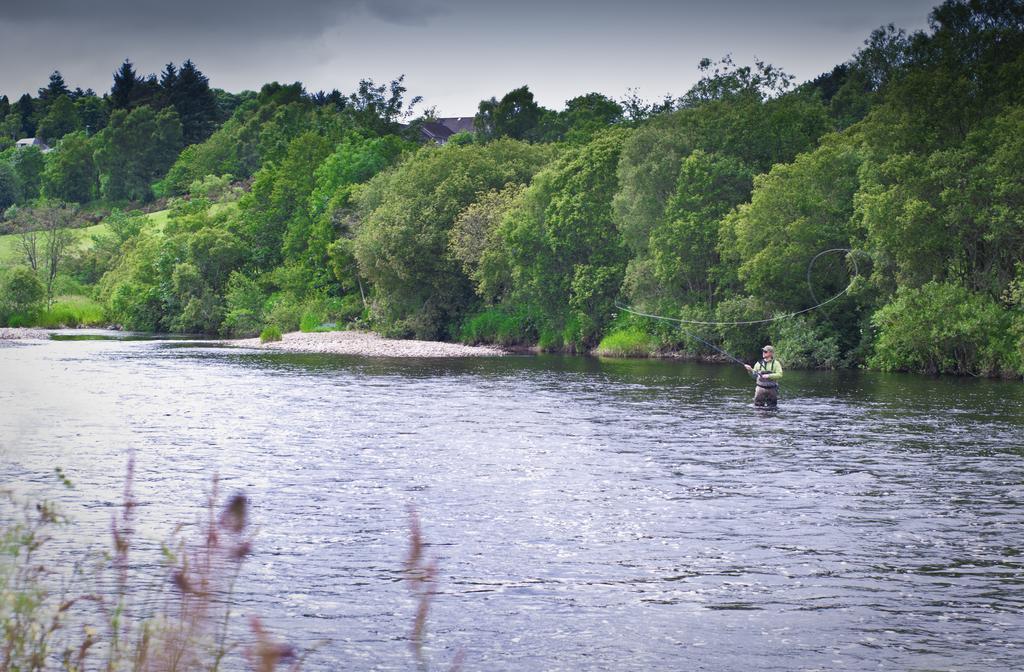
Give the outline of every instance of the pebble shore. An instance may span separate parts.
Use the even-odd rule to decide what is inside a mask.
[[[49,340],[50,334],[47,330],[33,328],[0,328],[0,340]]]
[[[353,331],[334,331],[318,333],[293,332],[284,334],[281,341],[261,343],[259,338],[231,340],[224,342],[233,346],[292,352],[321,353],[379,357],[463,357],[500,356],[506,354],[502,349],[488,346],[470,346],[446,342],[388,339],[371,332]]]

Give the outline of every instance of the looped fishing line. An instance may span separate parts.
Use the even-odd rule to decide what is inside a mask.
[[[720,322],[689,320],[645,313],[615,303],[616,307],[623,311],[639,316],[685,325],[712,326],[743,326],[765,324],[791,318],[820,308],[839,299],[847,293],[851,287],[855,278],[859,276],[859,266],[853,256],[861,251],[845,248],[832,248],[820,252],[813,257],[808,264],[807,273],[808,288],[813,300],[817,301],[811,281],[811,275],[815,262],[823,255],[838,252],[844,252],[850,254],[849,258],[854,268],[850,283],[841,291],[827,300],[802,310],[761,320],[732,321]],[[680,327],[684,334],[716,351],[731,360],[741,365],[747,364],[729,353],[706,340]]]
[[[791,318],[801,314],[813,311],[839,299],[848,292],[853,283],[852,278],[850,283],[841,291],[832,297],[811,307],[794,312],[765,319],[757,320],[722,322],[687,320],[645,313],[615,303],[616,307],[626,312],[640,316],[683,324],[706,326],[742,326],[764,324]],[[850,260],[854,267],[854,279],[859,275],[859,267],[852,255],[859,252],[848,248],[832,248],[818,253],[809,262],[807,272],[807,282],[812,299],[816,300],[811,281],[811,273],[815,262],[823,255],[836,252],[845,252],[851,254]]]

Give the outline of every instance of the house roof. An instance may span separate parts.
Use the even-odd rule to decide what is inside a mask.
[[[424,122],[421,127],[421,133],[429,139],[443,143],[454,133],[450,128],[443,124],[438,122]]]
[[[473,132],[475,129],[473,115],[466,117],[460,117],[440,118],[436,121],[438,122],[451,130],[453,134],[461,132]]]
[[[48,146],[46,144],[42,139],[34,137],[29,138],[23,138],[16,141],[16,146],[20,147],[35,146],[44,148]]]

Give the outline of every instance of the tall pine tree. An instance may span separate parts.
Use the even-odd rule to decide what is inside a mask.
[[[140,80],[131,62],[127,58],[113,75],[113,84],[110,96],[111,104],[114,109],[130,109],[136,90],[140,84]]]
[[[34,137],[37,123],[35,116],[35,107],[33,99],[27,92],[21,96],[15,106],[18,113],[21,119],[21,137]]]
[[[182,127],[182,138],[186,145],[202,142],[212,134],[218,119],[218,110],[216,96],[209,86],[209,80],[190,59],[182,64],[171,88],[170,102],[178,113]]]
[[[112,109],[132,109],[144,105],[158,107],[160,88],[155,75],[140,77],[136,72],[132,63],[127,58],[113,75],[113,84],[110,95]]]
[[[45,105],[50,104],[62,95],[70,97],[71,92],[66,83],[61,73],[57,69],[50,74],[48,86],[38,89],[38,99]]]

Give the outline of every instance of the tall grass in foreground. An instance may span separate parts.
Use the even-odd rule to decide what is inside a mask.
[[[57,669],[73,672],[102,669],[108,672],[183,672],[197,670],[219,672],[232,654],[240,653],[247,668],[261,672],[273,672],[285,664],[292,672],[300,669],[304,657],[294,647],[275,638],[256,617],[249,618],[250,643],[233,641],[230,627],[235,584],[254,545],[248,532],[249,502],[241,493],[222,500],[215,477],[194,536],[183,537],[181,524],[162,546],[162,563],[158,577],[146,579],[131,558],[137,521],[133,487],[134,462],[130,459],[120,510],[111,520],[112,552],[76,563],[69,572],[49,565],[53,555],[46,550],[54,536],[68,521],[52,503],[29,504],[18,500],[10,491],[0,489],[0,665],[0,671],[24,672]],[[437,587],[438,561],[428,558],[416,512],[410,509],[410,549],[402,572],[417,605],[409,640],[418,670],[430,669],[424,650],[428,612]],[[82,588],[92,583],[106,585],[103,592]],[[451,670],[461,669],[462,652],[457,653]],[[74,487],[58,468],[57,476],[67,488]]]
[[[301,661],[292,647],[276,643],[255,619],[250,626],[256,643],[244,648],[230,640],[228,628],[235,582],[253,545],[248,534],[248,502],[243,495],[234,495],[221,504],[215,479],[205,507],[205,517],[195,538],[180,538],[181,525],[163,549],[162,579],[149,586],[131,561],[136,505],[132,492],[132,469],[130,464],[120,511],[112,521],[113,551],[96,559],[96,565],[78,561],[69,574],[47,564],[49,554],[41,551],[66,521],[52,504],[22,504],[9,492],[3,492],[3,507],[14,510],[0,529],[0,618],[4,641],[0,649],[0,670],[28,671],[54,669],[73,671],[101,669],[111,672],[170,672],[190,670],[219,670],[228,654],[242,647],[252,669],[269,672],[283,662],[292,662],[295,670]],[[92,581],[114,587],[101,593],[82,589]]]

